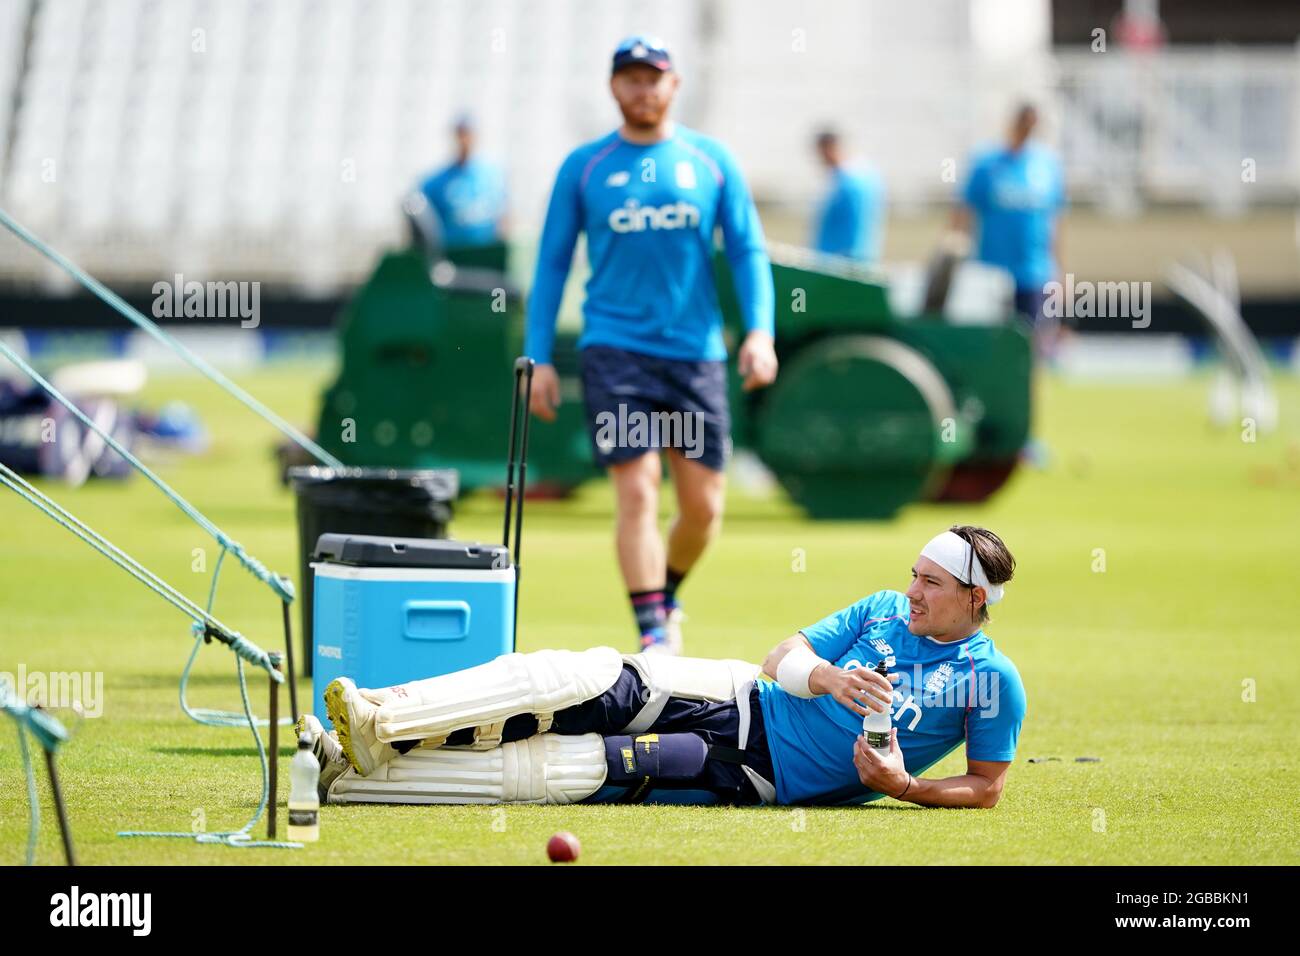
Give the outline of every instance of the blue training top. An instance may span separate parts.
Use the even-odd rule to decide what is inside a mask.
[[[698,361],[726,359],[712,263],[714,229],[720,226],[746,330],[774,331],[774,290],[761,224],[746,184],[732,155],[717,141],[677,124],[670,138],[648,145],[633,144],[614,132],[577,148],[565,159],[556,178],[541,239],[534,283],[528,304],[525,354],[539,363],[551,362],[557,315],[578,234],[585,231],[592,273],[586,285],[583,331],[578,346],[605,345],[671,359]]]
[[[1057,266],[1053,251],[1055,220],[1065,201],[1063,172],[1055,156],[1045,149],[1030,143],[1013,153],[1004,146],[990,149],[976,155],[968,178],[962,189],[962,198],[976,214],[976,259],[1004,268],[1014,276],[1017,291],[1041,291],[1045,284],[1057,278]]]
[[[871,262],[879,259],[882,241],[884,192],[883,180],[873,171],[839,168],[834,171],[831,185],[817,213],[812,243],[817,251]]]
[[[908,772],[920,774],[965,740],[967,758],[982,761],[1012,761],[1026,708],[1025,692],[1017,669],[982,630],[963,640],[943,643],[926,636],[915,636],[908,630],[909,600],[899,591],[881,590],[801,631],[817,655],[841,668],[874,667],[882,657],[894,656],[896,663],[888,669],[899,674],[891,714]],[[778,803],[863,803],[884,796],[863,786],[853,763],[854,743],[862,731],[863,718],[827,694],[809,699],[794,696],[775,683],[759,681],[760,702],[775,773]]]
[[[504,177],[498,168],[487,162],[471,157],[465,164],[453,163],[425,179],[418,187],[438,214],[445,245],[449,247],[483,246],[498,241],[498,224],[505,211],[506,195]]]

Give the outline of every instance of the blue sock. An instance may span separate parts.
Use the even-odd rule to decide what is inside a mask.
[[[629,597],[631,601],[641,639],[642,647],[661,642],[665,639],[665,624],[666,614],[663,590],[657,589],[649,591],[629,592]]]

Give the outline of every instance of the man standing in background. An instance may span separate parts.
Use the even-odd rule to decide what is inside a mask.
[[[847,257],[866,262],[879,261],[883,237],[884,185],[878,174],[873,170],[845,166],[841,137],[835,130],[824,130],[816,136],[815,145],[821,161],[830,174],[830,186],[816,214],[811,245],[819,252]]]
[[[436,214],[442,248],[480,247],[503,240],[506,197],[504,176],[497,167],[475,156],[475,130],[469,118],[463,115],[454,125],[455,161],[420,182],[419,190]]]
[[[559,379],[551,361],[556,319],[578,234],[585,231],[592,274],[586,285],[583,332],[579,341],[585,407],[596,461],[607,469],[616,490],[616,551],[638,628],[640,650],[674,653],[682,651],[677,589],[720,528],[724,496],[724,467],[731,449],[722,319],[713,277],[714,232],[720,227],[746,331],[736,357],[746,391],[765,386],[776,378],[773,281],[762,229],[750,192],[732,155],[718,142],[669,120],[668,113],[680,80],[661,41],[640,36],[627,39],[614,52],[610,88],[625,121],[620,128],[571,152],[560,169],[549,204],[527,314],[525,353],[536,361],[531,411],[550,422],[560,401]],[[679,506],[665,545],[657,525],[662,453],[666,456]],[[651,418],[678,423],[677,436],[657,430],[610,430],[611,422],[643,422]]]
[[[1015,307],[1033,330],[1037,354],[1048,355],[1057,338],[1058,320],[1045,314],[1046,284],[1058,278],[1060,249],[1058,219],[1065,202],[1063,174],[1059,161],[1048,149],[1029,140],[1039,119],[1036,108],[1024,103],[1015,112],[1006,143],[975,154],[960,196],[962,204],[954,213],[954,229],[974,234],[976,260],[1006,269],[1015,280]]]

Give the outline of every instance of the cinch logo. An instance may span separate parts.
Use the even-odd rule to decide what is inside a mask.
[[[651,230],[695,229],[700,226],[700,210],[692,204],[682,201],[661,206],[641,206],[636,199],[628,199],[623,206],[612,211],[607,220],[612,231],[621,234]]]
[[[134,936],[148,936],[151,930],[151,893],[80,893],[78,886],[73,885],[69,893],[56,893],[51,898],[50,924],[55,927],[131,927]]]

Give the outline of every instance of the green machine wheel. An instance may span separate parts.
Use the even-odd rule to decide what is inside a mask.
[[[968,450],[959,439],[970,431],[956,426],[958,415],[952,392],[939,371],[923,354],[895,339],[866,335],[835,335],[801,350],[784,366],[756,416],[757,451],[792,498],[816,518],[888,518],[902,506],[925,496],[944,483],[951,465]]]

